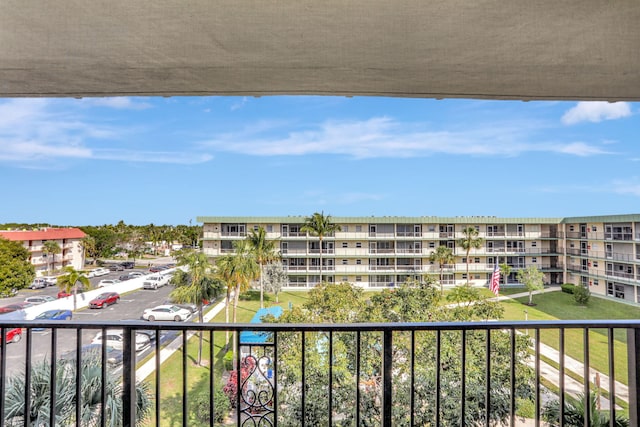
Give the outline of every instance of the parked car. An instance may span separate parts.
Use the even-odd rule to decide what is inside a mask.
[[[93,273],[93,277],[98,277],[109,274],[109,269],[101,267],[97,268],[92,270]]]
[[[43,312],[36,316],[34,320],[72,320],[72,313],[70,310],[58,309],[54,309],[52,310],[48,310]],[[34,328],[33,331],[40,331],[46,328]]]
[[[25,302],[28,302],[35,305],[42,304],[48,302],[57,300],[53,297],[49,296],[33,296],[25,298]]]
[[[57,293],[57,298],[63,298],[68,297],[73,295],[73,291],[69,293],[63,290],[62,290]],[[85,292],[84,291],[84,289],[80,287],[79,286],[76,292],[78,294]]]
[[[120,275],[118,280],[121,282],[129,280],[133,278],[133,276],[131,276],[128,274],[122,274],[124,275]]]
[[[196,305],[195,304],[181,303],[177,303],[173,301],[170,299],[164,301],[164,305],[174,305],[181,308],[188,310],[192,313],[196,313],[198,309]]]
[[[146,278],[143,283],[143,289],[157,289],[168,284],[170,279],[168,276],[157,275],[153,275]]]
[[[173,305],[166,304],[164,305],[160,305],[153,308],[146,309],[143,311],[142,318],[149,321],[153,321],[157,320],[162,321],[185,321],[191,316],[191,312],[189,310]]]
[[[1,307],[3,310],[3,312],[10,312],[15,311],[22,310],[26,308],[34,306],[35,304],[27,302],[18,302]]]
[[[106,336],[103,337],[102,331],[98,332],[92,341],[92,344],[103,344],[103,341],[108,346],[119,350],[123,350],[124,344],[124,334],[122,330],[106,330]],[[150,339],[146,334],[136,333],[135,342],[136,351],[140,351],[150,345]]]
[[[89,303],[89,308],[105,308],[109,305],[115,304],[119,301],[120,297],[119,293],[113,292],[106,292],[99,295],[93,299]]]
[[[5,342],[10,343],[15,343],[19,342],[22,338],[22,329],[20,328],[15,328],[11,329],[5,330]]]
[[[47,286],[53,286],[57,285],[57,282],[58,276],[43,276],[42,278],[45,282]]]
[[[33,280],[29,287],[31,289],[39,289],[44,288],[48,286],[47,281],[42,278],[37,278]]]
[[[135,272],[130,272],[128,273],[131,278],[133,278],[145,276],[145,273],[138,271],[133,271]]]
[[[108,267],[109,271],[123,271],[124,269],[124,267],[120,264],[110,264]]]
[[[103,287],[113,285],[121,282],[120,281],[119,279],[103,279],[99,282],[98,287]]]
[[[110,346],[106,346],[106,359],[108,364],[112,366],[118,366],[122,364],[123,360],[123,352]],[[81,347],[82,358],[93,357],[102,358],[102,344],[88,344]],[[61,355],[61,359],[69,361],[76,361],[76,350],[72,350]]]
[[[135,262],[131,261],[125,261],[120,263],[121,266],[126,269],[133,269],[135,266]]]

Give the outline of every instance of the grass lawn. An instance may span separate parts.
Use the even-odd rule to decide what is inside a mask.
[[[161,416],[160,425],[175,426],[182,425],[183,353],[182,348],[162,364],[160,381],[161,389],[160,399],[163,410]],[[209,389],[210,364],[211,356],[210,351],[210,334],[205,332],[203,344],[202,366],[196,365],[199,345],[198,335],[194,335],[188,342],[187,349],[187,386],[189,396],[196,396]],[[224,349],[226,342],[226,334],[222,332],[216,332],[213,337],[214,349],[213,353],[214,365],[214,376],[215,388],[219,389],[223,386],[222,382],[225,371]],[[237,323],[248,323],[260,307],[259,292],[248,292],[241,300],[238,308],[237,317]],[[275,303],[275,298],[271,295],[265,295],[265,307],[279,305],[287,309],[290,303],[294,306],[302,304],[306,298],[306,292],[280,292],[279,297],[279,303]],[[225,323],[225,311],[223,310],[213,319],[211,323]],[[196,411],[194,401],[187,399],[188,403],[187,413],[192,414]],[[152,386],[155,391],[155,374],[146,379]],[[147,424],[155,426],[155,412]],[[232,352],[226,357],[230,360]],[[231,308],[228,315],[232,316]],[[195,424],[195,419],[190,422]]]
[[[533,302],[538,305],[531,307],[524,304],[529,301],[527,297],[504,301],[505,313],[505,320],[525,320],[525,309],[529,320],[545,320],[634,319],[640,318],[640,308],[597,297],[592,297],[587,307],[578,306],[575,302],[572,295],[562,292],[554,292],[534,295]],[[608,375],[609,370],[607,329],[591,329],[589,333],[589,351],[590,365],[595,369]],[[614,333],[615,378],[626,385],[628,380],[626,345],[626,330],[616,329]],[[578,329],[566,329],[565,334],[565,353],[578,361],[584,361],[583,331]],[[557,330],[541,330],[541,341],[555,349],[559,349],[559,334]]]

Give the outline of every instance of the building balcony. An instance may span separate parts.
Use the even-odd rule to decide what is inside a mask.
[[[35,425],[20,414],[39,415],[39,425],[79,425],[75,420],[91,415],[95,425],[107,425],[107,408],[116,408],[117,425],[135,426],[139,393],[148,393],[151,416],[143,425],[162,426],[170,416],[173,425],[216,425],[211,414],[224,417],[226,426],[283,425],[372,425],[389,426],[460,425],[460,419],[474,420],[479,425],[515,425],[522,398],[530,403],[532,422],[542,425],[542,409],[549,400],[559,400],[560,417],[566,412],[568,396],[597,394],[599,410],[611,418],[624,412],[614,401],[628,407],[629,426],[639,425],[640,320],[545,321],[366,324],[259,324],[233,324],[128,321],[97,323],[71,321],[43,322],[1,321],[0,334],[21,327],[23,343],[0,343],[0,388],[3,397],[0,412],[4,425]],[[86,334],[111,329],[122,329],[122,358],[113,363],[105,346],[99,345],[95,354],[102,369],[92,370],[90,385],[87,376],[69,375],[89,363],[83,349]],[[578,361],[564,351],[575,343],[590,349],[590,331],[602,331],[602,365],[611,377],[594,369],[588,350]],[[196,344],[200,330],[205,341],[202,367],[193,367],[182,343],[192,340]],[[229,352],[234,358],[217,357],[221,349],[213,347],[214,338],[224,336],[226,331],[232,332]],[[221,414],[209,396],[224,389],[234,408]],[[165,372],[163,364],[170,355],[182,359],[181,369]],[[556,337],[557,352],[540,343],[542,333]],[[139,330],[152,338],[149,344],[136,350],[136,337]],[[188,374],[195,368],[209,372],[195,380]],[[17,391],[11,381],[19,377],[26,385]],[[202,420],[192,421],[195,401]],[[33,333],[38,326],[50,332],[46,337]],[[591,412],[583,415],[585,425],[591,425]],[[239,366],[241,381],[231,381]],[[627,358],[614,358],[614,351],[626,353]],[[91,400],[81,391],[92,386]],[[62,369],[37,369],[38,364]],[[70,393],[81,398],[63,400]],[[114,392],[105,385],[118,383]],[[617,372],[630,372],[625,379]],[[175,387],[168,396],[166,387]]]

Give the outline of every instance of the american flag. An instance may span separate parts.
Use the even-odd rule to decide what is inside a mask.
[[[500,273],[500,269],[498,264],[496,264],[494,270],[492,274],[489,289],[496,295],[494,296],[498,296],[499,292]]]

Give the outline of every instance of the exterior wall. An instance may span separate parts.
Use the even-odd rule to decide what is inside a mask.
[[[48,274],[50,270],[54,271],[59,270],[67,266],[71,266],[78,270],[83,269],[85,261],[83,248],[81,242],[85,235],[80,229],[57,229],[53,228],[44,230],[30,231],[4,231],[0,232],[0,236],[13,241],[21,242],[31,255],[30,262],[34,265],[37,276],[43,276]],[[44,242],[53,241],[57,243],[60,249],[60,253],[56,254],[47,254],[44,250]]]
[[[545,273],[545,283],[559,284],[567,282],[589,286],[591,292],[639,302],[640,270],[640,215],[574,218],[416,217],[331,218],[342,227],[335,235],[324,239],[323,266],[323,280],[335,283],[345,281],[367,288],[382,288],[392,286],[411,277],[440,276],[440,266],[428,259],[439,245],[450,246],[455,256],[455,262],[442,268],[445,287],[467,283],[466,251],[457,243],[467,226],[475,226],[484,240],[482,248],[471,250],[469,254],[469,281],[474,286],[486,286],[496,263],[507,263],[513,268],[507,284],[517,284],[516,275],[518,270],[534,265]],[[277,240],[288,272],[292,289],[314,287],[320,279],[318,239],[298,231],[304,223],[304,217],[233,217],[202,217],[197,220],[204,223],[204,253],[213,258],[232,252],[232,241],[246,238],[250,230],[261,226],[266,229],[268,238]]]

